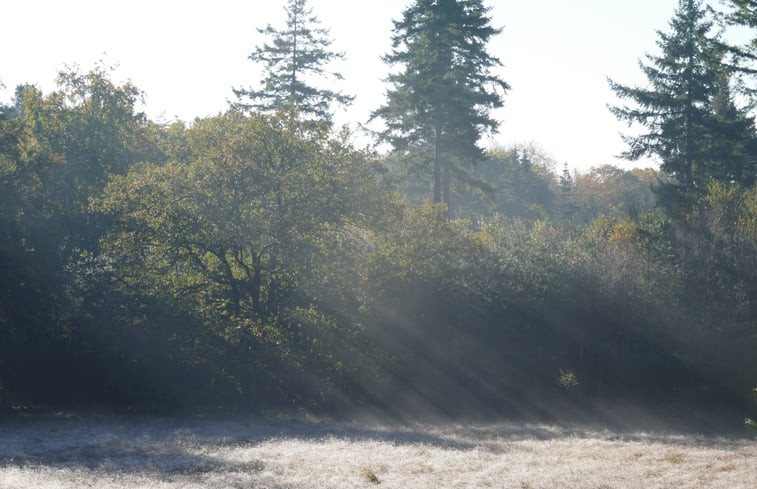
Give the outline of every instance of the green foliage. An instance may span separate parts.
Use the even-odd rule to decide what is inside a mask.
[[[616,86],[624,94],[648,98],[651,122],[638,144],[670,162],[698,161],[698,166],[628,171],[607,165],[583,174],[557,176],[552,160],[531,146],[479,151],[478,135],[497,126],[487,115],[506,86],[490,73],[497,63],[483,48],[495,33],[480,1],[416,2],[395,25],[394,51],[386,60],[404,65],[380,114],[397,151],[383,159],[352,147],[348,131],[332,136],[328,121],[301,120],[295,106],[270,115],[235,111],[186,123],[154,124],[136,109],[142,93],[130,84],[115,84],[106,69],[61,74],[59,89],[47,95],[34,87],[20,87],[12,104],[0,112],[0,401],[141,403],[151,405],[345,409],[368,407],[399,418],[410,409],[451,415],[562,416],[565,403],[588,410],[606,400],[657,406],[713,408],[737,402],[752,373],[757,342],[757,188],[736,172],[754,130],[734,104],[719,64],[726,56],[697,1],[683,3],[659,57],[647,72],[663,76],[649,91]],[[687,31],[696,48],[696,124],[679,133],[683,76],[678,75]],[[436,204],[423,197],[433,185],[420,175],[434,163],[438,172]],[[697,135],[696,159],[671,150],[687,136]],[[680,194],[674,206],[656,206],[671,188]],[[620,114],[640,122],[641,111],[618,109]],[[478,165],[464,170],[461,163],[475,159]],[[565,394],[580,385],[580,395]]]
[[[756,422],[749,418],[747,418],[744,422],[746,427],[751,430],[753,431],[757,431],[757,422]],[[753,388],[752,393],[755,403],[757,403],[757,388]]]
[[[754,188],[748,190],[738,186],[712,181],[697,202],[688,209],[687,213],[676,221],[679,243],[687,245],[687,251],[683,257],[691,286],[688,296],[692,307],[696,307],[706,318],[725,315],[746,326],[757,311],[754,306],[757,295],[757,277],[754,272],[755,233],[752,224],[755,211],[751,201]],[[749,327],[742,334],[753,328]]]
[[[509,216],[524,217],[533,216],[533,206],[538,206],[549,215],[555,215],[557,197],[554,186],[553,161],[535,147],[515,147],[487,152],[485,159],[464,172],[457,172],[453,187],[453,209],[456,215],[474,220],[498,214]]]
[[[218,337],[228,344],[266,352],[255,368],[278,383],[280,374],[270,364],[284,360],[301,372],[311,362],[333,354],[318,336],[341,326],[317,307],[316,276],[324,248],[337,239],[345,226],[365,226],[372,201],[382,199],[365,154],[351,149],[345,140],[330,139],[325,125],[313,128],[283,113],[273,116],[251,115],[232,112],[213,118],[196,121],[183,137],[189,144],[188,160],[171,160],[161,165],[145,164],[135,166],[127,175],[114,177],[92,209],[116,217],[116,225],[100,246],[118,281],[129,289],[143,291],[166,303],[180,304]],[[250,367],[242,364],[233,368],[243,371]]]
[[[383,58],[390,65],[402,65],[402,71],[388,75],[387,79],[393,87],[387,92],[387,103],[373,113],[372,118],[381,118],[387,125],[381,136],[401,152],[420,153],[433,160],[433,202],[449,202],[453,161],[481,160],[484,154],[477,144],[482,132],[496,129],[498,123],[489,116],[489,110],[503,106],[502,95],[510,87],[490,71],[501,64],[499,60],[486,52],[486,43],[501,31],[491,26],[487,8],[478,0],[470,1],[448,0],[439,1],[417,0],[403,12],[402,20],[393,22],[392,52]]]
[[[340,80],[342,76],[338,73],[328,73],[325,67],[332,61],[342,59],[345,55],[329,50],[331,42],[328,36],[329,30],[319,27],[319,21],[308,7],[306,0],[289,0],[284,8],[287,14],[287,24],[285,29],[279,30],[269,25],[265,28],[257,31],[268,37],[271,42],[257,47],[249,57],[254,62],[262,64],[265,71],[261,89],[233,89],[239,101],[233,104],[234,108],[255,109],[263,112],[272,113],[287,109],[296,109],[303,117],[327,121],[330,125],[332,115],[331,108],[332,104],[347,105],[355,98],[336,91],[313,86],[313,78],[327,76]]]
[[[657,56],[647,55],[649,63],[640,65],[649,83],[649,88],[629,87],[610,81],[611,88],[621,99],[633,101],[633,105],[612,107],[611,111],[621,120],[641,125],[646,130],[641,135],[625,137],[630,148],[623,155],[632,161],[642,156],[659,157],[663,171],[674,177],[675,183],[665,184],[660,194],[663,200],[671,200],[702,189],[708,180],[713,178],[725,182],[733,181],[751,187],[755,177],[754,165],[756,152],[754,123],[745,111],[735,107],[730,87],[732,74],[743,71],[737,60],[729,60],[728,56],[732,49],[725,44],[705,6],[698,0],[680,0],[678,8],[670,23],[671,32],[667,33],[660,32],[658,44],[663,53]]]
[[[754,0],[726,0],[724,3],[731,8],[726,17],[727,22],[731,25],[742,26],[751,29],[757,28],[757,2]],[[740,56],[753,60],[755,55],[755,50],[757,47],[757,36],[754,35],[743,51],[739,52]]]
[[[578,388],[579,384],[578,379],[574,372],[569,370],[568,371],[564,371],[560,368],[557,382],[559,386],[563,388],[568,390],[572,390]]]
[[[82,301],[73,290],[69,271],[82,253],[96,250],[98,241],[110,223],[90,215],[87,210],[89,199],[100,192],[112,175],[123,173],[137,160],[161,157],[153,143],[149,123],[134,109],[141,93],[130,84],[118,85],[112,82],[106,69],[97,68],[87,74],[71,71],[60,73],[58,91],[45,95],[34,86],[22,86],[17,90],[13,108],[0,122],[0,142],[1,187],[0,216],[2,227],[0,258],[5,272],[0,288],[5,303],[0,318],[4,324],[0,349],[5,385],[17,395],[34,393],[53,397],[60,396],[71,383],[72,372],[79,368],[77,361],[96,350],[74,352],[75,337],[86,336],[87,320],[78,316]]]

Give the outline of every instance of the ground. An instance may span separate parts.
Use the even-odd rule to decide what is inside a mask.
[[[233,417],[90,416],[58,414],[0,418],[0,488],[216,488],[354,488],[378,486],[389,488],[637,488],[753,488],[757,487],[757,441],[748,436],[724,437],[709,435],[642,432],[625,432],[521,422],[381,425],[373,423],[342,423]]]

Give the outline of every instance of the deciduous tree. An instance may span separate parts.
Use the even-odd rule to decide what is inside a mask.
[[[285,377],[286,364],[325,360],[315,347],[329,349],[332,345],[313,338],[321,334],[339,334],[327,331],[336,321],[319,307],[319,300],[329,292],[319,289],[334,272],[322,263],[326,248],[339,241],[347,226],[360,230],[377,208],[367,208],[373,200],[383,201],[366,154],[351,148],[345,137],[331,138],[326,124],[313,125],[282,113],[270,116],[233,111],[220,116],[196,121],[184,136],[190,150],[162,165],[145,164],[113,179],[93,208],[118,219],[112,233],[102,241],[102,261],[108,264],[119,284],[190,312],[214,337],[221,338],[230,355],[240,355],[227,370],[245,389],[252,388],[256,380]],[[207,351],[196,351],[198,357],[208,356]]]

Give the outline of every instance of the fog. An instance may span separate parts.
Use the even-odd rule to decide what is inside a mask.
[[[141,110],[142,90],[102,63],[87,72],[73,66],[60,72],[53,92],[22,84],[0,110],[0,488],[119,487],[419,487],[609,488],[622,487],[756,487],[756,445],[743,423],[757,408],[757,127],[740,84],[755,85],[757,71],[733,57],[707,2],[682,0],[658,46],[641,66],[650,88],[638,89],[626,78],[611,81],[610,114],[643,132],[626,137],[628,159],[652,157],[660,169],[624,169],[607,164],[579,175],[534,144],[484,149],[500,125],[494,113],[509,106],[511,80],[498,78],[499,60],[485,49],[499,32],[482,0],[412,1],[392,30],[385,68],[389,89],[371,117],[384,128],[373,134],[375,146],[362,148],[361,135],[332,125],[335,108],[350,101],[337,86],[308,85],[339,54],[313,29],[305,0],[289,0],[287,30],[264,29],[271,41],[250,56],[267,73],[263,91],[243,89],[229,111],[187,122],[151,120]],[[753,28],[757,7],[728,18],[732,28]],[[544,102],[543,121],[574,109]],[[584,128],[584,136],[601,145],[602,135]],[[533,45],[516,47],[535,60]]]

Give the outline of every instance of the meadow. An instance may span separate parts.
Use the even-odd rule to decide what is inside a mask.
[[[389,488],[463,488],[486,487],[532,489],[565,488],[757,488],[757,442],[747,434],[726,436],[650,431],[622,432],[605,429],[520,422],[421,424],[346,423],[241,417],[79,416],[62,413],[43,416],[16,416],[0,421],[0,487],[4,489],[40,488],[184,488],[353,488],[379,486]]]

